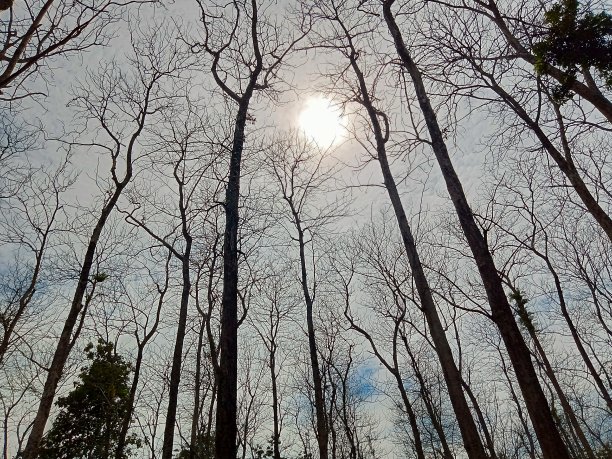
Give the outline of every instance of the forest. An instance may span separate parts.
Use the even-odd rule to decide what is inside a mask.
[[[604,0],[0,0],[0,459],[612,459],[612,11]]]

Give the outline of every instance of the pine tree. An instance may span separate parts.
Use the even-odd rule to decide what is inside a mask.
[[[51,428],[44,438],[39,457],[43,459],[107,459],[114,456],[122,421],[126,414],[129,391],[128,381],[132,366],[115,352],[113,344],[100,339],[96,347],[90,342],[85,349],[86,357],[91,362],[89,366],[82,368],[73,390],[67,396],[58,398],[57,405],[60,410]],[[130,457],[130,447],[140,446],[140,442],[136,436],[130,436],[127,440],[123,458]]]

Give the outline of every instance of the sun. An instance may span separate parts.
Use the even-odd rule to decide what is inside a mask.
[[[304,107],[300,113],[298,120],[299,127],[305,136],[313,141],[321,148],[328,148],[341,141],[346,137],[346,121],[340,109],[329,99],[322,97],[310,98],[305,102]]]

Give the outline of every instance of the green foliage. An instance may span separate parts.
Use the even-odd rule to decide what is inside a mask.
[[[510,293],[509,297],[515,304],[516,309],[516,313],[519,319],[519,323],[528,331],[530,335],[538,333],[534,323],[533,313],[527,310],[526,306],[528,302],[528,298],[527,300],[518,289]]]
[[[98,272],[93,276],[93,280],[96,282],[103,282],[108,279],[109,275],[106,273],[102,272]]]
[[[196,443],[194,446],[193,459],[214,459],[215,447],[215,435],[212,431],[210,435],[202,433],[197,436]],[[176,457],[176,459],[192,459],[191,452],[189,445],[185,445],[181,450]]]
[[[589,7],[581,7],[579,0],[562,0],[551,8],[545,15],[545,23],[549,28],[545,39],[535,44],[533,50],[536,57],[535,70],[540,74],[546,74],[548,65],[553,65],[563,70],[565,75],[561,85],[554,90],[554,96],[561,102],[570,97],[570,87],[575,80],[577,72],[581,69],[595,68],[604,80],[606,86],[612,89],[612,16],[605,12],[593,13]]]
[[[129,375],[132,369],[130,364],[114,352],[114,344],[99,340],[96,347],[90,342],[85,349],[86,357],[91,362],[89,366],[82,368],[73,390],[67,396],[58,398],[57,406],[61,409],[50,430],[43,439],[40,455],[40,459],[107,459],[115,456],[115,451],[122,423],[128,408],[127,404],[129,395]],[[123,457],[129,458],[131,447],[140,447],[140,441],[134,436],[128,436]]]

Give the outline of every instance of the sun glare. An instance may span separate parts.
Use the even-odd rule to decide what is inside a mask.
[[[315,142],[320,148],[328,148],[342,140],[346,134],[346,125],[345,120],[340,109],[334,106],[330,100],[325,98],[320,97],[309,99],[306,103],[299,116],[299,126],[305,136]]]

